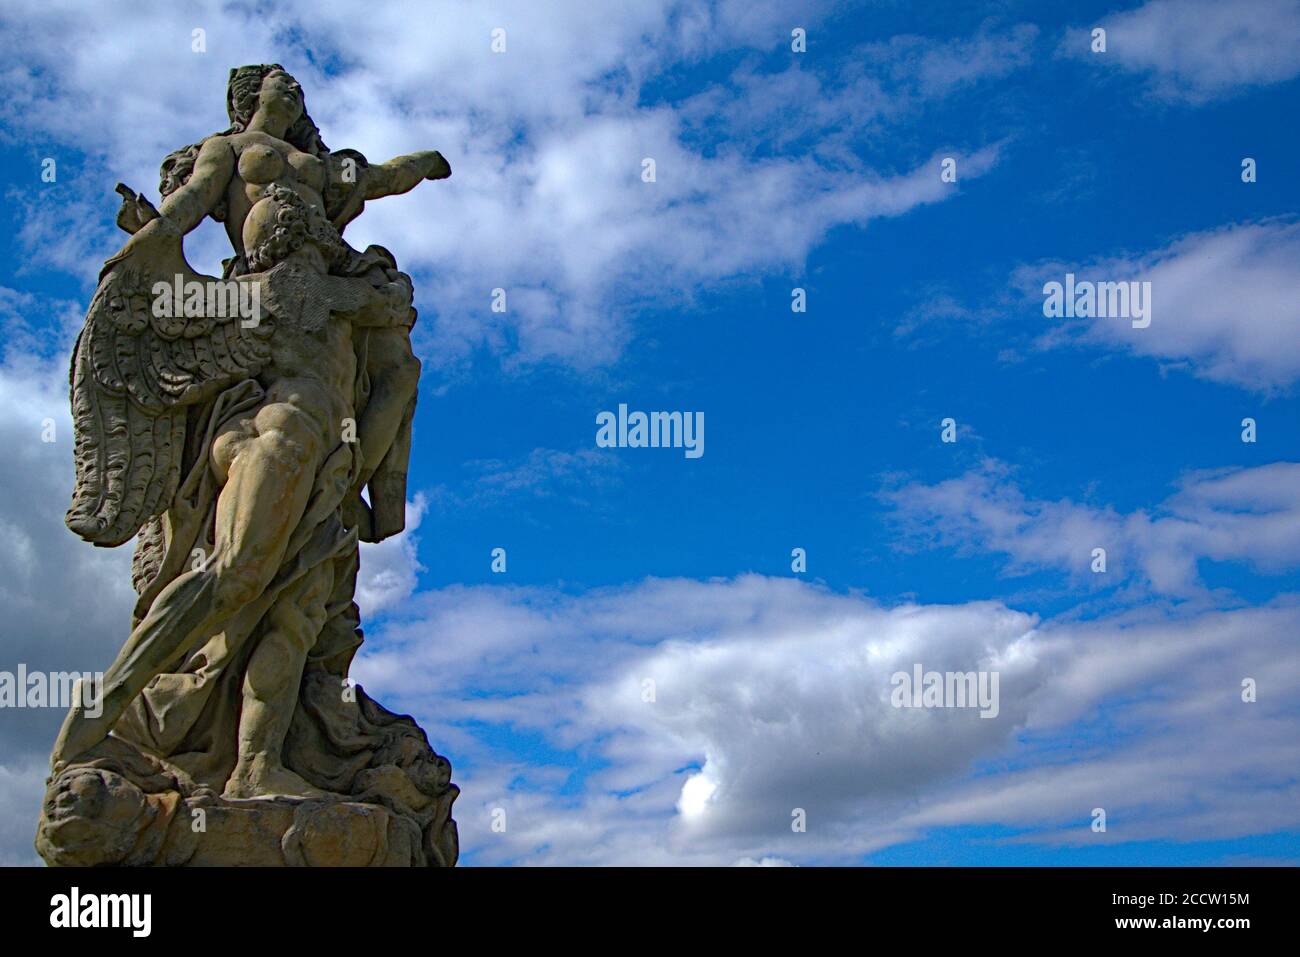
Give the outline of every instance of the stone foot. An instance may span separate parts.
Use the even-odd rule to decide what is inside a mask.
[[[299,775],[285,768],[280,764],[267,761],[256,761],[246,765],[241,762],[230,776],[222,796],[228,800],[268,799],[278,797],[301,799],[319,799],[334,796],[329,792],[315,787]]]

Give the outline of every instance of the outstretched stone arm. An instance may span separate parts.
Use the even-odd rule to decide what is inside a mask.
[[[397,157],[385,163],[371,166],[366,170],[365,187],[365,199],[370,200],[406,193],[425,180],[445,179],[451,175],[450,165],[439,151],[423,151]]]

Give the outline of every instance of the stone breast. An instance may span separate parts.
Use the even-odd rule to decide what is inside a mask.
[[[271,147],[260,144],[252,144],[245,147],[239,158],[238,169],[241,178],[247,183],[260,185],[273,182],[283,175],[286,165],[280,153]]]
[[[318,191],[322,191],[324,184],[324,165],[321,160],[311,154],[295,151],[289,155],[289,164],[294,170],[298,181]]]

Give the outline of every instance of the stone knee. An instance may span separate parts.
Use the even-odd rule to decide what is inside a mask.
[[[333,576],[320,575],[318,570],[296,588],[281,595],[268,614],[268,631],[283,636],[297,655],[304,655],[315,644],[327,616],[326,601]]]
[[[305,652],[293,633],[276,630],[264,634],[245,671],[243,688],[245,696],[261,702],[272,702],[280,700],[292,689],[296,689],[301,679],[302,667],[305,662]]]
[[[212,599],[214,612],[224,618],[232,615],[259,597],[269,581],[269,577],[258,563],[245,562],[214,568],[208,573],[213,576]]]
[[[260,447],[278,463],[290,469],[299,471],[309,468],[323,456],[323,448],[319,435],[313,426],[301,420],[282,422],[278,428],[268,429],[259,436]]]
[[[244,693],[262,702],[276,700],[292,683],[295,687],[300,678],[300,669],[294,666],[296,644],[291,634],[277,630],[270,630],[261,639],[250,659],[244,675]]]

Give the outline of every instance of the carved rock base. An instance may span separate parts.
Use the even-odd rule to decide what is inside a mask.
[[[50,866],[453,866],[459,853],[456,826],[449,813],[459,790],[453,784],[421,811],[413,811],[370,787],[364,800],[345,796],[316,799],[225,800],[209,788],[194,785],[183,772],[117,738],[109,738],[83,761],[68,767],[49,780],[36,839],[37,850]]]

